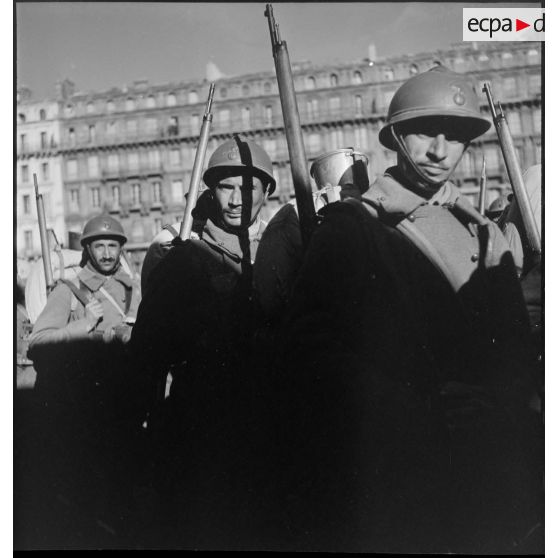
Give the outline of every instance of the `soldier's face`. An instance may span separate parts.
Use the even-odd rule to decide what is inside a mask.
[[[460,130],[454,121],[441,118],[424,120],[415,123],[412,121],[400,129],[400,137],[407,151],[407,155],[414,163],[420,171],[426,186],[436,191],[450,178],[468,145],[468,131]],[[405,165],[403,156],[402,161],[403,170],[407,174],[414,174],[411,165]]]
[[[235,229],[247,228],[256,218],[267,196],[261,180],[257,177],[236,175],[228,177],[221,178],[214,188],[214,197],[218,206],[218,210],[222,220],[227,227]]]
[[[95,239],[88,246],[88,250],[94,267],[103,274],[111,274],[119,264],[122,247],[119,241],[112,239]]]

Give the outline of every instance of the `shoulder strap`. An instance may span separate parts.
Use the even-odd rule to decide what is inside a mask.
[[[72,281],[65,279],[60,279],[59,281],[67,286],[72,292],[77,300],[85,307],[89,302],[89,298],[87,293],[83,290],[77,287]]]
[[[173,238],[175,238],[179,236],[179,234],[176,230],[171,224],[166,224],[168,225],[163,226],[163,229],[169,231],[173,236]]]

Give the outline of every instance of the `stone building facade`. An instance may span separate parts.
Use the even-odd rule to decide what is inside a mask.
[[[106,210],[121,221],[129,237],[129,247],[139,268],[143,252],[152,237],[164,225],[181,219],[205,105],[210,81],[202,79],[158,85],[139,80],[127,87],[94,92],[72,92],[59,99],[61,137],[58,153],[63,162],[64,203],[67,229],[77,233],[91,216]],[[365,152],[370,159],[369,170],[371,180],[394,162],[396,155],[379,144],[378,133],[385,120],[389,103],[396,89],[409,77],[439,64],[472,76],[479,84],[478,91],[484,112],[488,115],[487,100],[481,91],[482,83],[490,82],[495,99],[500,100],[506,113],[523,169],[541,160],[541,43],[464,43],[447,50],[321,66],[310,63],[293,63],[295,87],[309,167],[316,157],[325,151],[350,146]],[[274,71],[217,79],[213,109],[214,116],[207,155],[236,131],[263,145],[271,156],[278,187],[264,208],[264,218],[268,218],[294,195],[277,84]],[[486,160],[488,183],[488,203],[508,188],[506,173],[495,133],[492,128],[472,146],[460,165],[455,177],[458,185],[476,204],[483,154]]]

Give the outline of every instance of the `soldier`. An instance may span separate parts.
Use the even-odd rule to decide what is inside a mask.
[[[251,438],[242,417],[247,394],[242,369],[249,352],[252,314],[251,299],[252,265],[265,224],[259,215],[262,205],[276,187],[270,158],[262,148],[253,141],[236,136],[215,149],[203,177],[210,194],[205,220],[195,219],[194,230],[198,237],[176,244],[151,272],[132,335],[131,346],[138,365],[158,384],[171,367],[173,377],[169,396],[162,406],[151,411],[151,425],[162,438],[158,468],[163,511],[158,509],[154,536],[160,535],[163,524],[172,531],[164,539],[171,546],[191,545],[197,548],[230,548],[241,535],[235,524],[242,510],[241,489],[240,483],[249,481],[249,473],[240,475],[240,467],[249,465],[238,446]]]
[[[493,552],[528,544],[540,518],[540,482],[527,475],[526,424],[531,348],[526,346],[527,316],[510,254],[497,226],[483,218],[449,181],[468,144],[491,126],[480,114],[477,95],[468,78],[441,66],[405,81],[395,94],[379,138],[384,146],[397,152],[397,166],[388,169],[362,196],[362,201],[350,200],[327,206],[310,244],[293,291],[284,333],[277,345],[282,348],[275,380],[277,421],[284,450],[280,454],[285,514],[292,517],[289,527],[295,549],[370,552]]]
[[[80,271],[75,281],[61,280],[50,294],[45,307],[35,323],[29,343],[29,354],[37,371],[36,392],[43,403],[45,438],[49,440],[43,473],[48,469],[57,481],[45,480],[56,487],[61,482],[69,487],[63,498],[81,500],[86,508],[105,515],[110,509],[115,490],[111,485],[120,466],[125,468],[124,442],[135,429],[133,415],[138,407],[133,396],[137,381],[130,381],[126,347],[139,303],[139,290],[121,264],[122,249],[127,239],[120,223],[108,215],[99,215],[89,220],[84,227],[81,242],[83,253]],[[54,544],[67,544],[63,539]],[[71,536],[69,527],[66,536]]]
[[[289,301],[293,283],[303,258],[303,248],[296,203],[291,202],[280,209],[270,221],[265,231],[254,267],[254,289],[260,315],[261,325],[260,334],[272,337],[274,331],[282,319],[284,310]],[[315,179],[318,189],[314,194],[314,204],[317,212],[329,203],[350,197],[359,199],[369,186],[369,179],[367,170],[368,158],[362,153],[352,148],[344,148],[325,153],[316,158],[310,169],[311,176]]]

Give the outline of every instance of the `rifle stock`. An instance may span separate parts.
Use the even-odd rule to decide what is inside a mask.
[[[312,190],[305,151],[290,62],[286,41],[281,40],[278,25],[275,21],[271,4],[267,4],[264,15],[268,18],[272,47],[283,117],[288,148],[302,239],[304,247],[307,247],[315,225],[315,211],[312,194]]]
[[[524,183],[512,136],[504,113],[499,103],[499,112],[496,111],[489,83],[485,83],[483,89],[487,97],[489,106],[497,133],[504,160],[514,195],[518,205],[524,227],[528,245],[535,258],[541,257],[541,243],[540,234],[536,224],[534,215]]]
[[[39,192],[37,176],[34,172],[33,176],[36,200],[39,229],[41,245],[41,250],[45,276],[47,295],[49,294],[54,285],[50,254],[50,248],[48,238],[48,231],[47,231],[43,197]]]
[[[213,116],[211,112],[211,108],[214,94],[215,84],[211,83],[201,128],[199,141],[196,152],[188,193],[186,196],[186,205],[180,229],[179,236],[182,241],[189,239],[193,223],[192,211],[196,205],[204,162],[208,143],[210,127]]]

